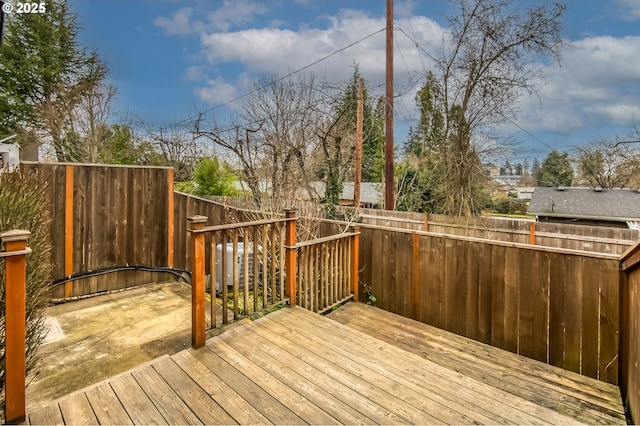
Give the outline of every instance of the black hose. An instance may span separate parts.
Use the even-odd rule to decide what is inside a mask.
[[[103,275],[114,272],[131,270],[151,272],[168,273],[176,276],[182,279],[186,282],[190,282],[191,272],[184,269],[168,267],[152,267],[144,265],[127,265],[122,266],[108,267],[71,275],[54,280],[49,287],[56,287],[67,282],[74,281],[80,279]],[[189,277],[189,280],[186,279],[185,274]]]

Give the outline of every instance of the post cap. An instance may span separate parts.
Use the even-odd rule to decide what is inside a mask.
[[[3,243],[19,241],[25,241],[29,238],[31,233],[27,230],[15,229],[16,230],[11,230],[0,233],[0,239]]]
[[[204,223],[207,221],[208,217],[200,215],[193,215],[195,216],[188,217],[187,220],[192,223]]]

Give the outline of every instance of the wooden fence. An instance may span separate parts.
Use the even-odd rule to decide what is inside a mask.
[[[609,227],[537,222],[525,219],[515,219],[484,217],[459,220],[448,216],[410,212],[387,211],[375,209],[359,209],[363,223],[401,229],[426,231],[450,235],[468,236],[493,240],[560,248],[616,254],[621,254],[634,244],[640,237],[640,231],[635,230]]]
[[[621,311],[620,364],[620,385],[625,405],[631,416],[632,423],[637,424],[640,420],[640,308],[640,242],[623,255],[621,259],[621,267],[624,272],[623,276],[621,294]]]
[[[0,251],[0,260],[5,260],[5,280],[3,294],[5,298],[4,328],[5,332],[4,351],[4,378],[5,420],[7,424],[22,423],[25,419],[25,397],[26,355],[25,351],[26,343],[26,257],[31,251],[26,245],[30,232],[22,230],[5,231],[0,234],[0,243],[5,246],[5,251]]]
[[[125,288],[171,278],[166,272],[153,272],[154,268],[173,267],[173,169],[157,167],[133,167],[101,165],[23,162],[20,167],[23,173],[37,173],[48,185],[47,194],[51,215],[50,231],[52,248],[51,252],[53,266],[52,281],[59,283],[52,291],[52,300],[72,298]],[[87,274],[87,278],[65,281],[65,277]]]
[[[500,242],[468,237],[448,236],[415,231],[390,229],[371,225],[361,225],[359,262],[360,266],[360,301],[367,301],[366,293],[374,294],[380,308],[516,353],[611,383],[618,383],[619,285],[619,256]],[[332,232],[328,223],[324,232]]]

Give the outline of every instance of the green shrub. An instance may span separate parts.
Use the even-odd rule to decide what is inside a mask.
[[[33,369],[37,361],[37,350],[42,343],[46,334],[46,330],[44,322],[44,310],[47,305],[47,286],[51,279],[52,268],[50,254],[51,250],[49,234],[49,225],[50,221],[46,197],[46,183],[41,180],[37,174],[24,175],[18,171],[11,173],[0,171],[0,232],[16,229],[24,229],[29,230],[31,234],[27,244],[33,251],[27,258],[27,300],[26,304],[27,328],[26,358],[27,364],[27,373]],[[0,374],[4,374],[5,368],[5,273],[4,262],[0,259],[0,309]]]

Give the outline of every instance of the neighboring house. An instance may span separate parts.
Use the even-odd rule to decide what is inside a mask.
[[[14,170],[14,168],[18,167],[19,161],[19,148],[17,144],[0,143],[0,173],[6,169],[10,172]]]
[[[640,222],[640,191],[629,189],[602,189],[580,188],[558,188],[536,187],[533,195],[527,213],[532,215],[536,215],[538,220],[542,222],[561,222],[579,224],[632,228]]]
[[[520,180],[522,179],[522,175],[503,175],[499,176],[494,176],[490,178],[495,181],[507,190],[513,189],[520,184]]]
[[[533,193],[535,189],[535,187],[529,187],[517,186],[512,189],[513,192],[516,192],[516,199],[524,201],[530,201],[532,198]]]
[[[380,207],[382,198],[383,184],[378,182],[362,182],[360,190],[360,206],[367,208],[376,208]],[[345,182],[340,199],[340,205],[353,206],[354,190],[354,182]]]

